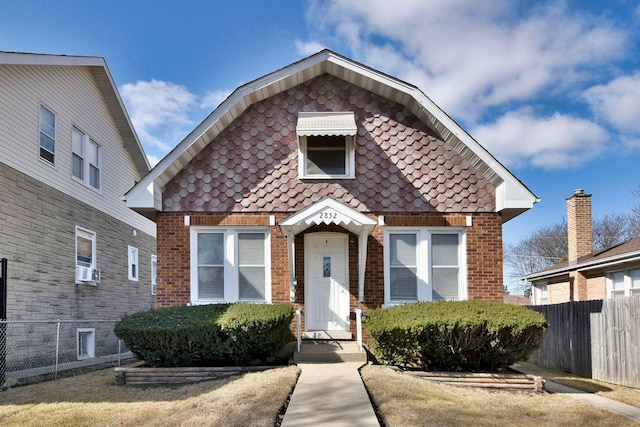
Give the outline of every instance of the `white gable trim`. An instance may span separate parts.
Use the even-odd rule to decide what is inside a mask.
[[[290,279],[292,299],[295,295],[295,286],[297,282],[295,271],[295,236],[313,225],[326,224],[334,224],[339,225],[358,236],[359,248],[358,252],[359,264],[358,280],[360,301],[364,301],[364,283],[367,254],[367,240],[378,221],[367,216],[329,197],[324,198],[281,221],[279,225],[288,242],[288,258],[291,275]]]

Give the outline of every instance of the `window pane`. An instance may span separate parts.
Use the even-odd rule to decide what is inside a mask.
[[[222,266],[224,263],[224,233],[200,233],[198,236],[198,265],[205,265]]]
[[[242,300],[265,300],[265,233],[238,233],[239,297]]]
[[[99,146],[92,141],[90,139],[87,144],[86,157],[88,162],[91,164],[98,166],[99,164]]]
[[[84,179],[83,172],[83,159],[76,154],[74,153],[72,158],[72,162],[73,176],[77,178],[82,180]]]
[[[54,163],[54,154],[50,151],[46,150],[45,148],[41,147],[40,150],[40,157],[50,162],[50,163]]]
[[[55,150],[55,144],[53,139],[45,134],[41,133],[40,136],[40,142],[41,148],[50,153],[53,154]]]
[[[310,175],[346,175],[346,136],[307,136],[307,154],[306,173]]]
[[[432,262],[434,266],[458,266],[458,244],[459,236],[456,234],[433,234],[431,238],[432,242]]]
[[[630,271],[631,283],[631,288],[640,288],[640,269],[635,269],[637,270],[632,270]]]
[[[417,236],[414,234],[393,234],[389,236],[390,250],[390,266],[416,266],[416,256]]]
[[[90,165],[89,170],[89,185],[97,189],[100,189],[100,170],[96,167],[94,165]]]
[[[47,135],[53,140],[55,137],[55,114],[51,111],[45,107],[41,105],[40,108],[40,130]]]
[[[239,298],[242,300],[265,300],[265,271],[264,267],[239,267]]]
[[[198,267],[198,299],[224,299],[224,267]]]
[[[85,267],[92,267],[93,263],[93,238],[91,234],[78,230],[77,235],[77,265]]]
[[[390,270],[390,300],[417,300],[417,281],[416,268],[391,267]]]
[[[623,272],[616,272],[618,273],[614,273],[611,277],[612,281],[612,289],[618,291],[622,290],[623,291],[624,291],[625,285],[624,283],[625,279],[625,273]]]
[[[433,301],[439,301],[443,300],[452,301],[458,300],[459,268],[433,268],[432,276],[433,282]]]

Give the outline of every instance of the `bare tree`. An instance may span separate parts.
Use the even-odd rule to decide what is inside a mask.
[[[519,277],[550,267],[560,262],[567,260],[568,248],[566,218],[559,222],[536,230],[517,244],[506,245],[504,251],[504,263],[514,277],[506,277],[511,287],[523,291],[529,286],[525,283],[519,280]],[[634,227],[634,222],[640,215],[632,214],[612,214],[593,220],[594,250],[601,250],[624,242],[639,235],[640,228]],[[640,204],[638,208],[640,214]]]

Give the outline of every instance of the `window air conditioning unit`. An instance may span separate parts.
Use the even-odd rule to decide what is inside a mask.
[[[88,282],[86,281],[91,281],[92,276],[91,271],[92,269],[89,267],[77,267],[76,273],[77,279],[77,281]]]
[[[77,267],[77,271],[76,273],[77,277],[77,281],[84,282],[91,282],[100,283],[100,273],[101,273],[99,269],[93,269],[89,267]]]

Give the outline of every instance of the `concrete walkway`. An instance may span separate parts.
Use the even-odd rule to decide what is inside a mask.
[[[600,408],[629,418],[640,423],[640,408],[600,396],[596,394],[583,391],[546,380],[545,388],[550,393],[556,393],[565,395],[583,402]]]
[[[298,364],[301,374],[296,385],[281,425],[283,427],[330,425],[333,426],[360,426],[364,427],[373,426],[380,427],[358,370],[364,364],[359,362],[344,362],[342,363],[326,363]]]

